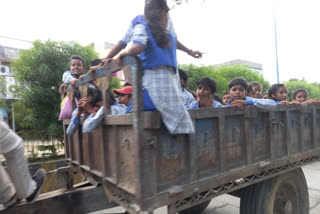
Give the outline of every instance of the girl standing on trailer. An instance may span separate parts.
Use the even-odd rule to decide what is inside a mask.
[[[143,87],[147,90],[150,97],[157,110],[160,111],[163,121],[170,133],[174,134],[183,133],[193,133],[194,129],[191,118],[184,105],[182,96],[179,85],[179,81],[176,74],[177,70],[177,61],[176,56],[177,40],[175,35],[171,32],[167,32],[168,18],[168,13],[169,9],[165,1],[153,0],[149,0],[145,2],[144,15],[144,19],[136,19],[132,25],[134,26],[132,38],[133,44],[120,52],[114,59],[120,64],[120,57],[126,55],[139,55],[142,62],[142,67],[144,72],[143,81]]]

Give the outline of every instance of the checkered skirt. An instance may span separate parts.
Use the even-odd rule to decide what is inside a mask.
[[[144,70],[143,82],[143,86],[147,89],[152,101],[157,109],[160,111],[163,121],[170,133],[175,134],[186,134],[194,132],[194,127],[190,116],[185,106],[183,101],[184,99],[180,89],[178,80],[177,75],[168,69],[162,67],[155,69],[148,69]]]

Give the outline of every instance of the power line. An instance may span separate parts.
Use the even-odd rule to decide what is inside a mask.
[[[32,41],[29,41],[21,39],[14,38],[5,36],[2,36],[0,35],[1,38],[4,38],[13,40],[25,42],[32,43]]]

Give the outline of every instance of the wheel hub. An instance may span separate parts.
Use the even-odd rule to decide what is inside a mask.
[[[284,213],[287,214],[292,214],[293,210],[293,205],[291,201],[292,200],[287,200],[284,205]]]

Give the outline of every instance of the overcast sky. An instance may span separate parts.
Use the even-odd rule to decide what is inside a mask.
[[[264,77],[272,83],[276,83],[276,68],[274,18],[275,13],[277,24],[279,69],[281,82],[293,78],[304,78],[310,82],[320,82],[319,62],[320,54],[320,12],[319,0],[204,0],[189,0],[188,4],[177,6],[170,4],[172,8],[170,12],[179,40],[188,47],[192,49],[197,49],[205,53],[202,59],[195,59],[179,51],[178,56],[179,63],[190,63],[198,65],[211,65],[237,59],[252,61],[263,65]],[[66,41],[73,40],[85,45],[94,41],[115,43],[123,36],[131,20],[134,16],[143,12],[144,0],[60,0],[51,1],[45,0],[0,0],[1,13],[0,40],[1,45],[24,48],[30,47],[29,43],[16,41],[3,38],[3,36],[32,41],[36,39],[45,40],[49,39]]]

